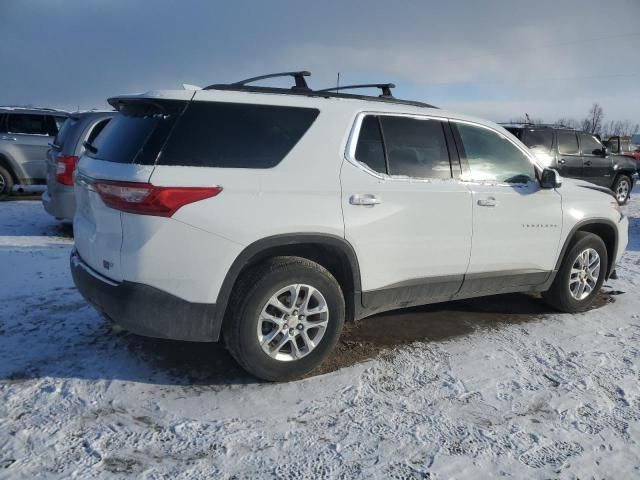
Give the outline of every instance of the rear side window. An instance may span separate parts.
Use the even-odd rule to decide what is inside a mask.
[[[524,135],[523,142],[527,147],[541,151],[548,152],[551,150],[553,142],[553,134],[550,130],[545,130],[527,129]]]
[[[120,105],[120,114],[116,115],[105,127],[102,135],[97,136],[94,142],[90,142],[96,151],[87,153],[91,158],[118,163],[135,163],[149,165],[154,163],[168,135],[180,114],[184,109],[186,102],[169,100],[155,100],[138,100],[126,101]]]
[[[363,120],[361,126],[355,153],[355,157],[358,161],[363,163],[373,170],[380,173],[386,173],[386,166],[384,148],[382,140],[378,118],[376,116],[368,115]]]
[[[451,171],[448,151],[442,122],[435,120],[426,120],[404,117],[380,116],[385,145],[387,151],[389,167],[389,174],[422,178],[451,178]]]
[[[44,115],[32,114],[8,114],[8,133],[23,134],[27,134],[48,135],[48,131],[46,122],[46,118]]]
[[[578,143],[576,134],[571,132],[560,132],[557,134],[558,146],[558,151],[560,154],[571,155],[579,155],[579,150]]]
[[[241,168],[254,168],[261,169],[274,167],[284,158],[305,134],[319,114],[319,110],[315,109],[280,106],[211,102],[191,102],[173,131],[158,160],[158,164],[204,167]]]

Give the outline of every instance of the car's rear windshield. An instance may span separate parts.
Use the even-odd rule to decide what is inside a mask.
[[[523,138],[521,139],[530,149],[534,149],[547,152],[551,150],[553,142],[553,135],[552,131],[548,130],[532,129],[526,129],[524,132]]]
[[[186,105],[184,101],[161,100],[157,101],[145,100],[135,100],[121,103],[119,109],[121,113],[115,116],[107,125],[92,145],[93,149],[88,149],[88,155],[96,159],[119,163],[136,163],[149,165],[154,163],[160,150],[173,126]]]
[[[78,122],[79,121],[77,117],[67,117],[62,126],[59,130],[53,142],[54,146],[61,149],[64,145],[65,139],[69,136],[70,132],[74,129]]]
[[[93,146],[95,150],[90,156],[97,159],[123,163],[157,164],[202,167],[251,168],[270,168],[278,164],[305,134],[319,113],[318,109],[278,106],[215,102],[205,102],[151,101],[135,101],[125,104],[120,108],[121,114],[115,117],[96,140]]]

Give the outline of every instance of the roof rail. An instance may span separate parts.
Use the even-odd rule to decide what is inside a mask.
[[[265,79],[289,76],[295,78],[295,85],[290,89],[295,90],[304,90],[308,91],[312,90],[308,86],[304,77],[312,74],[308,71],[295,71],[291,72],[285,72],[263,75],[250,78],[228,84],[215,85],[210,85],[204,88],[204,90],[213,89],[223,86],[245,86],[250,83]]]
[[[25,110],[38,110],[55,112],[68,113],[64,110],[56,109],[57,108],[44,107],[33,105],[0,105],[0,108],[4,109]]]
[[[227,84],[213,84],[206,87],[202,90],[218,90],[281,94],[312,96],[327,98],[334,98],[353,99],[371,101],[377,101],[409,105],[428,108],[438,108],[432,105],[421,102],[415,101],[397,99],[391,95],[391,88],[395,88],[394,83],[351,85],[329,88],[321,90],[313,90],[309,88],[304,77],[312,75],[307,71],[293,71],[291,72],[286,72],[262,75]],[[290,88],[286,88],[251,85],[248,84],[261,80],[286,76],[293,77],[296,83]],[[345,93],[341,90],[356,89],[359,88],[381,88],[382,94],[378,96],[371,96]]]
[[[548,124],[544,123],[522,122],[500,122],[499,125],[516,125],[528,127],[554,128],[561,129],[577,130],[576,128],[572,127],[562,124]]]
[[[365,84],[353,85],[339,86],[318,90],[316,92],[327,92],[336,91],[337,94],[341,90],[356,89],[367,88],[380,88],[382,92],[380,97],[389,98],[394,98],[391,92],[391,88],[395,88],[395,84],[391,83],[387,83],[383,84]]]

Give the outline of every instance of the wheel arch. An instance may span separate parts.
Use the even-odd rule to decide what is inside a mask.
[[[296,256],[309,259],[323,266],[335,277],[343,290],[347,312],[346,319],[355,319],[362,308],[361,301],[361,281],[358,261],[353,247],[344,239],[334,235],[322,234],[294,233],[273,236],[258,240],[245,248],[234,261],[227,273],[223,282],[216,301],[216,323],[220,332],[225,318],[226,312],[233,289],[240,277],[249,269],[267,259],[277,256]]]
[[[592,219],[581,221],[574,226],[567,237],[561,250],[554,271],[553,278],[558,271],[566,253],[573,241],[577,232],[585,232],[592,233],[598,236],[602,239],[606,246],[608,259],[605,280],[609,279],[614,267],[618,246],[618,235],[615,223],[609,219],[602,218],[600,219]]]
[[[0,152],[0,166],[6,169],[12,177],[14,184],[20,183],[19,182],[19,180],[13,165],[12,163],[6,155]]]

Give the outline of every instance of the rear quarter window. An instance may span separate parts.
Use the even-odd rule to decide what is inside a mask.
[[[304,135],[318,116],[319,110],[315,109],[281,106],[212,102],[191,102],[178,122],[158,160],[158,165],[173,165],[203,167],[242,168],[254,168],[261,169],[274,167],[284,158]]]

